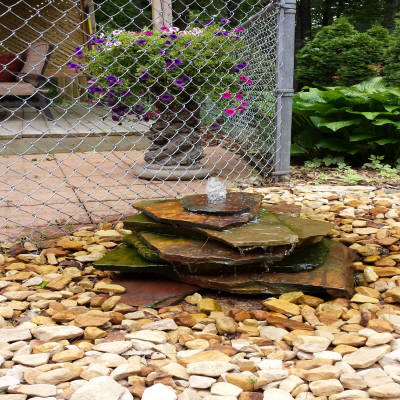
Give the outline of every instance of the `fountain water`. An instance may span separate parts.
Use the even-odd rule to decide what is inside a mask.
[[[269,212],[262,204],[262,196],[254,193],[238,192],[226,193],[226,189],[222,182],[213,178],[207,184],[207,194],[187,196],[180,200],[176,199],[141,201],[133,205],[140,213],[124,220],[124,227],[132,231],[132,235],[127,235],[122,246],[112,251],[95,263],[96,268],[140,273],[147,272],[212,289],[218,289],[234,293],[279,293],[295,290],[314,293],[324,290],[335,295],[351,294],[353,282],[350,266],[353,258],[351,251],[339,242],[323,239],[333,226],[327,222],[306,219],[283,213]]]

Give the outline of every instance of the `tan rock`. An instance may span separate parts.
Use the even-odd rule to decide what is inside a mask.
[[[204,351],[182,359],[179,362],[184,365],[205,361],[217,361],[230,362],[231,358],[226,354],[218,350],[210,350],[208,351]]]
[[[105,311],[111,311],[117,304],[121,299],[121,296],[110,296],[101,306],[102,310]]]
[[[299,306],[290,302],[285,300],[274,299],[270,299],[265,301],[264,300],[263,304],[267,309],[273,311],[287,315],[298,315],[300,314],[300,310]]]
[[[105,337],[106,335],[107,337],[107,332],[103,330],[96,327],[86,327],[84,331],[84,339],[89,340],[93,340]]]
[[[311,369],[305,372],[303,376],[307,381],[315,381],[327,379],[338,379],[340,376],[342,372],[341,368],[335,366],[329,365],[324,365],[319,367]]]
[[[380,360],[386,353],[390,352],[390,345],[381,345],[374,347],[363,347],[353,353],[347,354],[343,357],[343,361],[348,363],[354,368],[367,368],[372,365],[376,362]]]
[[[309,336],[301,335],[295,337],[292,344],[302,351],[313,353],[326,350],[332,341],[324,337],[318,336]]]
[[[77,241],[71,240],[65,238],[58,241],[56,245],[65,249],[71,250],[75,250],[77,251],[82,250],[83,246],[83,244],[82,243]]]
[[[340,333],[334,335],[334,339],[331,344],[338,345],[343,345],[356,346],[361,346],[365,344],[366,340],[366,338],[362,336],[356,334],[350,333]]]
[[[359,293],[357,293],[351,298],[351,302],[358,303],[370,303],[375,304],[379,303],[379,300],[376,298],[363,295]]]
[[[311,382],[309,385],[309,387],[312,392],[315,396],[331,396],[331,395],[343,392],[343,387],[339,380],[335,379],[328,379],[326,380],[322,380]]]
[[[67,362],[77,360],[83,357],[84,355],[84,350],[81,349],[77,347],[76,348],[72,348],[67,350],[65,350],[53,355],[52,360],[55,362]]]
[[[48,282],[48,283],[46,286],[46,288],[56,290],[61,290],[65,288],[71,281],[71,277],[62,275],[62,276],[56,278]]]
[[[102,326],[108,322],[110,321],[110,316],[106,314],[102,313],[96,314],[89,313],[80,314],[76,317],[74,321],[75,325],[82,328],[89,327],[97,327]]]
[[[120,285],[109,283],[102,281],[96,283],[94,287],[94,291],[102,293],[116,293],[118,294],[125,293],[127,289]]]

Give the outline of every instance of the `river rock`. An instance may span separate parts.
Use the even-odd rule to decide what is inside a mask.
[[[270,388],[265,390],[263,396],[263,400],[293,400],[293,396],[289,393],[283,390],[276,388]]]
[[[195,375],[191,375],[189,379],[189,386],[195,389],[208,389],[213,384],[216,382],[216,379],[210,377],[204,376]]]
[[[391,348],[389,345],[381,345],[374,347],[363,347],[356,351],[349,354],[347,354],[343,357],[343,361],[349,364],[354,368],[367,368],[372,365],[376,362],[380,360],[386,353],[390,352]]]
[[[382,385],[373,387],[371,387],[368,391],[369,395],[373,397],[384,398],[396,398],[400,397],[400,385],[396,383],[390,383]]]
[[[212,385],[211,390],[210,390],[212,394],[222,396],[232,396],[237,397],[243,390],[243,389],[237,386],[230,383],[224,382],[217,382]]]
[[[177,396],[174,390],[169,386],[159,383],[145,389],[141,400],[176,400]],[[71,400],[73,400],[72,397]],[[75,399],[78,400],[80,399]]]
[[[327,380],[322,380],[311,382],[309,385],[309,387],[312,392],[315,396],[328,396],[339,393],[343,391],[343,387],[340,381],[336,379],[325,379]]]
[[[303,351],[313,353],[322,351],[326,350],[329,346],[331,342],[328,338],[320,336],[313,336],[299,335],[294,338],[293,343],[294,346]]]
[[[34,337],[40,340],[47,341],[57,341],[65,339],[72,339],[81,336],[85,332],[81,328],[74,326],[70,325],[66,325],[62,326],[55,325],[53,326],[41,326],[37,328],[32,329],[32,333]]]
[[[33,396],[46,397],[56,396],[57,392],[57,389],[55,385],[47,384],[32,384],[30,385],[20,385],[9,387],[8,390],[9,392],[14,393],[25,394],[29,396]]]
[[[176,330],[178,327],[173,319],[169,318],[165,318],[158,321],[146,324],[142,326],[142,329],[149,330],[159,330],[161,331]]]
[[[82,386],[75,391],[70,398],[70,400],[133,400],[133,397],[127,389],[118,383],[110,377],[106,376],[100,376],[92,379],[87,383]],[[168,398],[164,397],[159,397],[165,400]]]
[[[13,342],[23,340],[28,340],[32,338],[32,336],[30,330],[25,328],[20,328],[16,328],[4,329],[0,329],[0,343],[3,342]]]
[[[93,350],[99,351],[107,353],[121,354],[127,351],[133,347],[133,343],[129,341],[114,341],[112,342],[107,342],[96,344],[98,345],[93,346]]]
[[[188,364],[187,369],[188,374],[202,375],[213,377],[217,377],[224,373],[237,368],[235,364],[230,363],[221,361],[202,361],[204,362],[199,362]]]
[[[48,361],[50,357],[50,353],[41,353],[37,354],[17,354],[13,357],[13,361],[17,363],[32,367],[35,367],[40,365],[47,364]]]

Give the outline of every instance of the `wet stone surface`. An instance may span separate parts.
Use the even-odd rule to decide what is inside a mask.
[[[202,213],[220,215],[231,215],[249,212],[251,207],[257,206],[259,208],[262,200],[262,196],[241,192],[227,193],[225,201],[218,201],[214,203],[209,202],[208,196],[205,194],[186,196],[182,199],[182,205],[185,210],[197,213]]]

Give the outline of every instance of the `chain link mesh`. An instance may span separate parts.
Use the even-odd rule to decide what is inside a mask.
[[[8,240],[22,234],[38,236],[47,226],[69,230],[77,224],[91,224],[132,214],[132,202],[139,199],[171,197],[202,191],[208,175],[218,176],[228,184],[253,177],[255,173],[267,177],[273,170],[276,156],[277,128],[277,54],[279,5],[261,0],[221,1],[209,0],[173,0],[171,11],[168,0],[155,0],[161,7],[161,13],[152,16],[152,4],[146,0],[81,0],[0,0],[0,118],[0,240]],[[167,24],[170,17],[173,21],[166,34],[176,34],[180,39],[186,35],[201,36],[208,29],[214,29],[216,33],[203,42],[203,47],[188,62],[191,66],[190,86],[182,75],[166,85],[163,73],[157,76],[147,71],[138,73],[135,63],[128,67],[124,61],[129,55],[130,46],[120,46],[120,53],[107,68],[120,71],[109,87],[104,88],[104,75],[93,74],[95,67],[90,68],[90,51],[107,52],[107,47],[118,46],[119,33],[153,32],[152,24],[159,26]],[[245,69],[236,71],[241,83],[241,97],[229,114],[211,94],[210,84],[223,87],[229,76],[217,72],[232,59],[246,64]],[[146,90],[139,93],[140,105],[127,102],[118,85],[134,73],[139,84],[147,72],[149,84]],[[224,42],[213,47],[219,58],[207,54],[211,41],[225,35],[229,41],[234,34],[236,42],[229,53],[224,53]],[[214,65],[215,75],[204,76],[205,70],[198,66],[200,57],[206,57]],[[176,101],[160,110],[160,96],[175,92]],[[207,27],[216,20],[219,29]],[[201,23],[193,28],[193,21]],[[204,32],[193,34],[194,29]]]

